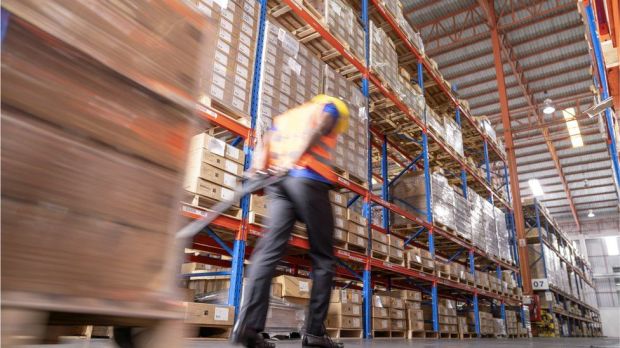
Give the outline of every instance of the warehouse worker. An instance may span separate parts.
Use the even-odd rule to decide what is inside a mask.
[[[251,258],[247,284],[244,289],[244,299],[233,335],[233,342],[254,348],[274,347],[272,343],[263,340],[259,333],[264,331],[268,311],[271,282],[277,265],[284,253],[296,219],[306,222],[310,248],[309,252],[312,263],[313,283],[308,313],[305,323],[305,333],[301,343],[305,347],[342,347],[327,336],[323,324],[328,310],[335,264],[333,252],[333,240],[334,222],[329,193],[335,176],[331,170],[332,152],[336,145],[338,135],[347,129],[349,114],[346,104],[340,99],[320,94],[308,102],[274,118],[271,130],[266,133],[257,149],[252,172],[270,172],[285,176],[279,183],[267,188],[269,217],[266,232],[258,242]]]

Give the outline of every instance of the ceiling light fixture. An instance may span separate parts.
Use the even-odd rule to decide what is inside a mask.
[[[529,179],[528,182],[529,185],[533,195],[536,197],[539,197],[544,195],[544,192],[538,180],[536,179]]]
[[[556,110],[554,105],[551,99],[547,97],[547,93],[546,91],[544,92],[545,98],[545,99],[543,103],[543,113],[548,114],[552,114]]]
[[[595,214],[594,214],[592,209],[590,209],[587,216],[590,218],[595,217]]]

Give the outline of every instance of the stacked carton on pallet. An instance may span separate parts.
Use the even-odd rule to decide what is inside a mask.
[[[408,338],[412,338],[414,332],[421,332],[425,331],[424,318],[423,312],[421,308],[422,295],[420,291],[404,290],[402,292],[403,296],[402,297],[405,301],[405,305],[407,313],[407,322]]]
[[[446,116],[445,115],[443,119],[444,123],[445,139],[447,144],[458,154],[463,157],[464,155],[462,132],[460,127],[451,117]]]
[[[373,229],[372,232],[372,257],[377,258],[382,260],[386,260],[390,253],[389,239],[388,235],[380,231]]]
[[[484,219],[483,208],[485,200],[473,191],[468,191],[468,199],[471,211],[470,219],[471,223],[471,239],[474,245],[484,250],[485,246],[485,238]]]
[[[469,241],[473,240],[472,239],[472,230],[471,211],[470,206],[468,200],[459,194],[455,193],[454,195],[455,209],[454,208],[455,216],[455,221],[456,233],[463,238]]]
[[[367,222],[365,218],[360,214],[353,210],[352,208],[347,209],[348,215],[348,234],[347,241],[349,250],[356,250],[364,253],[368,246]]]
[[[435,267],[435,262],[432,258],[430,252],[424,249],[415,247],[412,247],[406,250],[407,266],[410,268],[423,271],[429,273],[434,273]]]
[[[337,289],[332,291],[331,298],[325,325],[328,330],[337,330],[337,337],[347,336],[361,338],[362,320],[362,295],[360,291],[351,289]]]
[[[400,206],[413,214],[425,219],[426,203],[426,191],[423,173],[412,172],[404,175],[394,184],[391,190],[391,196],[395,204]],[[454,190],[449,184],[446,178],[436,172],[431,175],[431,189],[432,199],[431,199],[433,218],[434,222],[441,224],[453,230],[455,229],[454,208]],[[404,218],[397,214],[391,214],[393,225],[407,224],[409,220]]]
[[[335,245],[342,247],[346,245],[348,238],[348,229],[347,210],[346,206],[347,204],[346,195],[337,192],[332,190],[329,194],[334,216],[334,237]]]
[[[441,298],[439,301],[438,305],[440,333],[454,335],[458,334],[458,323],[457,316],[456,303],[454,300],[446,299]]]
[[[231,199],[234,195],[234,190],[240,181],[240,178],[243,173],[243,152],[219,139],[212,137],[204,132],[193,137],[191,141],[188,158],[184,187],[186,191],[199,196],[194,199],[193,203],[197,205],[202,205],[201,198],[207,198],[208,200],[223,201]],[[213,203],[207,202],[206,206],[211,206]]]
[[[381,27],[376,26],[374,22],[370,21],[370,67],[373,72],[377,73],[384,84],[386,84],[394,90],[398,88],[399,84],[398,63],[398,56],[393,42]]]
[[[368,152],[368,144],[367,131],[368,121],[366,115],[366,106],[365,99],[359,88],[354,84],[343,77],[328,66],[324,67],[323,92],[328,95],[341,98],[346,101],[350,112],[349,125],[347,132],[339,136],[337,146],[334,153],[334,163],[335,167],[348,173],[364,183],[367,179],[367,172],[368,164],[367,160]]]
[[[388,235],[389,245],[389,258],[391,262],[402,265],[404,261],[404,243],[403,239],[390,234]]]
[[[362,27],[358,20],[354,10],[344,1],[340,0],[310,0],[309,2],[322,16],[327,29],[339,39],[347,48],[352,53],[359,59],[363,61],[365,57],[364,52],[365,43],[364,40],[364,32]]]
[[[390,296],[378,295],[373,295],[372,300],[372,331],[390,331],[390,314],[389,310],[391,302]]]
[[[397,290],[390,292],[390,306],[389,310],[390,322],[390,331],[395,332],[403,332],[403,338],[404,336],[404,332],[407,328],[405,300],[401,297],[403,291]],[[393,337],[397,335],[392,334]]]
[[[266,43],[261,60],[262,76],[260,83],[259,117],[257,121],[256,131],[259,139],[263,134],[271,126],[272,118],[284,112],[309,100],[320,93],[324,63],[285,29],[270,21],[266,21],[265,36]]]
[[[242,0],[227,2],[223,9],[221,2],[200,0],[199,5],[200,10],[217,22],[217,44],[213,50],[205,50],[203,58],[205,66],[209,67],[201,78],[201,101],[206,103],[210,99],[217,101],[225,107],[240,116],[248,116],[250,112],[250,93],[254,69],[254,63],[257,38],[259,4],[252,0]]]

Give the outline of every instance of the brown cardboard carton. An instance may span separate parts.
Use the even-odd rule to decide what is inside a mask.
[[[365,218],[360,214],[351,209],[347,209],[348,216],[348,220],[353,222],[359,225],[365,226],[366,224],[366,218]]]
[[[389,244],[390,246],[395,248],[398,249],[403,250],[404,248],[404,240],[401,238],[390,234],[389,236],[388,234]]]
[[[421,295],[422,295],[420,291],[408,290],[403,290],[402,293],[402,298],[407,301],[421,301]]]
[[[362,321],[361,317],[355,316],[356,317],[351,316],[347,316],[328,314],[325,324],[327,328],[353,329],[361,329]]]
[[[345,195],[332,190],[329,193],[330,200],[333,204],[341,206],[346,208],[347,201]]]
[[[389,255],[392,257],[402,260],[404,255],[402,249],[399,249],[392,246],[390,246],[389,249]]]
[[[375,241],[373,241],[372,246],[372,250],[383,254],[388,255],[389,251],[389,246],[385,244],[380,243]]]
[[[367,234],[367,227],[363,226],[351,221],[349,221],[348,226],[349,227],[348,231],[362,237],[366,238]]]
[[[282,285],[282,293],[281,297],[286,297],[306,299],[310,299],[310,292],[312,285],[312,281],[308,279],[295,277],[291,276],[282,275],[273,279],[272,283],[276,283]]]
[[[391,319],[390,322],[391,330],[399,331],[406,330],[406,320],[400,319]]]
[[[424,319],[424,314],[422,310],[418,309],[408,309],[407,312],[407,319],[410,321],[423,321]]]
[[[389,308],[376,307],[372,307],[372,317],[375,318],[389,318]]]
[[[408,324],[408,330],[414,331],[415,332],[424,331],[425,328],[424,321],[409,321]]]
[[[373,317],[372,322],[372,329],[375,330],[390,330],[390,319],[386,319]]]
[[[376,241],[387,245],[389,243],[388,240],[388,235],[384,233],[373,229],[372,231],[372,235],[373,241]]]
[[[405,315],[405,311],[402,309],[390,308],[389,311],[389,315],[391,319],[406,319]]]
[[[391,308],[400,309],[404,309],[405,307],[404,300],[400,298],[392,297],[390,297],[390,306]]]
[[[361,316],[362,311],[362,307],[358,304],[346,303],[330,303],[328,311],[328,315],[347,316]]]
[[[232,326],[234,319],[234,307],[230,306],[188,302],[184,302],[183,304],[185,311],[185,323],[190,324]]]

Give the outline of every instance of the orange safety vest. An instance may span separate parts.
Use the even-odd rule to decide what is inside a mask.
[[[321,115],[326,104],[313,102],[307,102],[282,114],[277,116],[273,120],[273,130],[269,147],[269,164],[275,166],[281,166],[286,163],[290,163],[291,157],[299,157],[299,153],[302,149],[309,133],[314,132],[318,127],[319,116]],[[299,167],[309,168],[331,181],[336,181],[336,176],[332,170],[332,153],[337,143],[338,132],[334,130],[329,134],[321,136],[317,144],[311,147],[309,151],[305,152],[295,164]]]

